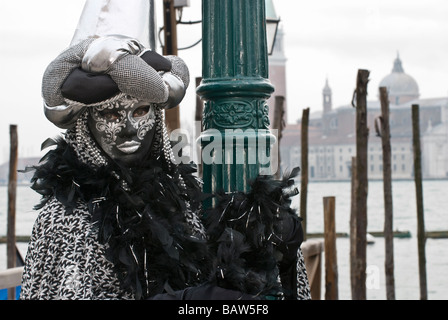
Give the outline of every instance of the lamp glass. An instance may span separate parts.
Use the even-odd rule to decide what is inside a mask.
[[[274,48],[277,31],[279,22],[279,20],[271,19],[267,19],[266,22],[266,32],[268,51],[268,55],[272,55]]]

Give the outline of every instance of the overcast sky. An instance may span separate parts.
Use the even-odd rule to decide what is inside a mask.
[[[399,52],[405,72],[415,78],[419,85],[422,98],[448,96],[448,0],[337,0],[315,0],[311,1],[273,0],[284,31],[285,54],[287,58],[287,93],[289,122],[295,122],[301,115],[303,108],[310,107],[312,112],[322,109],[322,90],[327,77],[333,92],[334,107],[349,104],[356,84],[357,69],[370,69],[369,99],[376,100],[379,81],[392,71],[393,62]],[[84,4],[84,0],[20,0],[0,0],[1,5],[0,18],[0,67],[1,73],[0,86],[2,115],[0,119],[0,163],[9,160],[9,124],[17,124],[19,132],[19,156],[41,156],[40,145],[46,138],[61,133],[44,117],[40,90],[42,74],[49,62],[70,43]],[[181,106],[182,121],[191,122],[194,118],[195,99],[194,78],[201,76],[201,45],[191,49],[179,51],[179,55],[186,61],[190,68],[192,83]],[[201,25],[191,26],[178,26],[178,37],[179,47],[188,46],[201,38]],[[201,20],[201,0],[190,0],[190,7],[184,9],[183,20]],[[162,0],[156,0],[159,26],[164,23],[161,17]]]

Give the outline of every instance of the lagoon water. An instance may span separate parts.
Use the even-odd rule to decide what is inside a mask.
[[[393,230],[411,231],[411,238],[394,238],[395,285],[396,299],[401,300],[414,300],[420,298],[417,243],[417,220],[415,186],[414,181],[395,181],[392,186],[393,198]],[[323,233],[323,197],[332,196],[336,197],[336,232],[349,232],[349,223],[351,195],[351,187],[350,182],[334,182],[314,183],[308,185],[307,212],[307,228],[309,233]],[[426,261],[428,300],[443,300],[448,299],[448,239],[426,239]],[[423,182],[425,226],[426,231],[448,230],[448,180],[442,180],[432,181],[428,180]],[[381,300],[386,299],[384,264],[385,251],[384,238],[376,237],[375,242],[367,246],[367,300]],[[33,206],[39,202],[39,195],[27,186],[18,186],[17,193],[16,216],[16,235],[30,235],[37,212],[33,210]],[[382,231],[384,223],[383,185],[381,181],[370,181],[368,192],[368,231]],[[349,238],[337,238],[338,286],[339,300],[351,300],[349,264]],[[0,185],[0,235],[6,235],[7,211],[7,187]],[[0,270],[4,270],[6,266],[6,244],[0,244]],[[325,294],[325,270],[323,264],[322,273],[322,299]],[[18,247],[24,257],[26,255],[27,243],[19,243]],[[300,195],[293,200],[293,207],[300,208]]]

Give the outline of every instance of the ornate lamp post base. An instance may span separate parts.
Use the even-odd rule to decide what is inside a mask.
[[[226,192],[237,191],[247,191],[251,180],[271,167],[270,149],[275,140],[269,129],[269,121],[267,100],[275,89],[268,79],[268,60],[266,34],[265,0],[202,0],[203,16],[203,79],[197,90],[198,95],[205,101],[203,120],[203,132],[201,138],[202,148],[204,192],[213,192],[221,190]]]

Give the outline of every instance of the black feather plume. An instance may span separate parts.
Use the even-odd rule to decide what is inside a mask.
[[[284,223],[290,223],[290,219],[299,219],[295,211],[290,207],[291,197],[298,193],[294,185],[294,178],[299,174],[300,168],[296,168],[280,180],[276,180],[271,176],[259,176],[253,181],[249,192],[217,193],[218,206],[207,210],[205,214],[207,231],[211,250],[215,255],[215,265],[216,271],[211,280],[222,287],[254,295],[266,296],[267,295],[278,296],[282,294],[278,265],[282,258],[282,254],[279,248],[282,243],[289,240],[284,238],[288,233]]]

